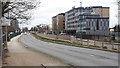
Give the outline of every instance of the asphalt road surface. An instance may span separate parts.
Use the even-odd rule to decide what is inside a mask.
[[[32,36],[28,33],[23,35],[22,35],[20,39],[21,43],[23,43],[29,47],[39,51],[47,54],[51,56],[53,56],[64,61],[65,62],[75,66],[118,66],[118,53],[116,53],[105,51],[98,50],[85,48],[70,46],[58,44],[47,42],[45,42],[38,40]]]

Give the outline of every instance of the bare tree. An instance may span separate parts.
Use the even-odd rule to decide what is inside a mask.
[[[37,8],[39,6],[40,2],[40,0],[13,0],[15,1],[3,2],[2,3],[2,16],[7,18],[8,19],[16,19],[20,21],[26,21],[30,19],[31,17],[30,11],[33,9]]]

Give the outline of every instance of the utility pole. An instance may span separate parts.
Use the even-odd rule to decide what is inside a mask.
[[[0,1],[0,57],[2,57],[2,19],[1,21],[2,13],[2,4],[1,0]]]
[[[83,36],[82,38],[83,35],[83,31],[82,33],[83,29],[82,31],[82,25],[83,21],[81,22],[80,23],[80,27],[81,39],[81,44],[83,44]],[[80,2],[80,7],[82,7],[82,2]],[[83,12],[79,13],[82,14],[82,13]],[[83,18],[82,20],[84,20]],[[82,10],[82,9],[81,8],[81,10]]]
[[[2,44],[2,19],[1,21],[2,13],[2,1],[0,0],[0,67],[2,67],[2,47],[3,49]]]

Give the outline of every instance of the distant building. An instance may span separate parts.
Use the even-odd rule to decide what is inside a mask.
[[[38,31],[40,33],[44,33],[49,31],[49,26],[45,24],[40,24],[35,27],[31,29],[33,30],[31,31]]]
[[[57,31],[57,25],[56,27],[57,23],[57,19],[55,15],[53,18],[52,16],[52,29],[53,33]]]
[[[6,31],[6,27],[7,29],[7,33],[14,32],[15,32],[15,29],[11,26],[9,26],[5,27],[7,26],[2,26],[2,30],[4,35]]]
[[[53,17],[52,18],[52,24],[53,32],[55,33],[59,32],[58,33],[64,32],[65,28],[65,13],[61,13]]]
[[[21,30],[19,28],[19,24],[18,20],[14,19],[16,20],[11,20],[10,25],[11,26],[14,28],[15,32]]]

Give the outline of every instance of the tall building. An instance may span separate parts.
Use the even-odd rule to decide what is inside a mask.
[[[91,6],[93,7],[85,7],[85,8],[83,7],[73,8],[65,13],[65,29],[68,34],[73,34],[71,35],[78,33],[82,33],[87,34],[91,35],[89,34],[93,35],[93,32],[94,34],[96,30],[98,34],[101,35],[105,34],[108,35],[109,31],[108,33],[109,27],[109,7],[95,6]],[[101,32],[103,31],[106,33]]]
[[[57,23],[56,19],[57,19],[55,15],[53,18],[52,16],[52,29],[53,33],[57,31],[57,26],[55,25],[57,25],[56,21]]]
[[[52,18],[52,22],[53,32],[56,32],[54,33],[58,32],[59,33],[64,32],[65,28],[65,13],[61,13],[53,17]]]
[[[86,18],[89,17],[94,17],[92,18],[96,17],[100,17],[100,15],[96,14],[93,12],[92,13],[92,9],[89,7],[83,8],[85,7],[77,7],[79,8],[74,8],[70,10],[65,13],[65,28],[67,33],[71,34],[75,34],[76,32],[84,29],[85,23],[84,23]]]

